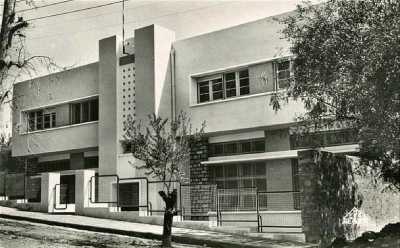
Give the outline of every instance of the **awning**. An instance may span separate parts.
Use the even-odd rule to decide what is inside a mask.
[[[301,149],[297,150],[291,150],[271,152],[259,153],[252,154],[234,155],[230,156],[210,157],[208,161],[201,162],[201,164],[221,164],[225,163],[246,162],[268,160],[284,159],[297,158],[298,151],[302,151],[307,149]],[[348,153],[359,152],[359,148],[358,144],[353,144],[349,145],[335,146],[320,148],[320,150],[335,153]]]

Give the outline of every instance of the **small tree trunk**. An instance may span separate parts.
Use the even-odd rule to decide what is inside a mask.
[[[166,193],[163,191],[158,192],[163,199],[165,203],[164,221],[163,226],[162,247],[171,247],[172,235],[173,216],[177,214],[175,208],[177,200],[177,191],[175,188],[172,192],[168,192]]]

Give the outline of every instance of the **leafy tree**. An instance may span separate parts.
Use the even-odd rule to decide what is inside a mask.
[[[173,221],[173,216],[177,215],[177,211],[176,207],[177,201],[177,190],[172,188],[175,181],[182,182],[186,179],[184,172],[184,166],[188,166],[190,151],[190,143],[195,141],[200,138],[204,131],[204,123],[200,130],[192,130],[190,120],[185,114],[181,113],[176,120],[171,121],[156,116],[155,114],[149,115],[149,124],[143,129],[141,122],[137,122],[130,117],[125,124],[124,144],[129,144],[132,153],[134,157],[143,161],[145,165],[137,166],[140,169],[145,169],[147,175],[163,182],[164,190],[158,192],[165,204],[162,247],[171,247],[171,233]]]
[[[303,101],[307,112],[299,119],[304,127],[320,128],[336,125],[348,127],[358,131],[358,137],[361,147],[361,155],[364,165],[380,168],[382,177],[400,189],[399,143],[400,139],[400,5],[400,1],[394,0],[328,0],[322,4],[316,5],[306,4],[297,7],[296,12],[280,20],[284,25],[283,33],[285,38],[291,42],[291,51],[293,55],[293,64],[294,72],[287,92],[283,93],[276,92],[270,103],[277,111],[281,106],[282,101],[292,98]]]
[[[0,35],[0,104],[11,101],[12,83],[17,80],[21,72],[30,75],[38,66],[45,65],[49,69],[57,66],[55,64],[49,56],[40,56],[42,55],[31,56],[26,49],[25,42],[25,31],[29,24],[22,16],[18,16],[16,9],[16,2],[25,2],[26,5],[30,6],[34,6],[34,0],[17,1],[15,0],[3,0],[3,11]]]

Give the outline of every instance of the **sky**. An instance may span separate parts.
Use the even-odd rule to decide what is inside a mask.
[[[30,55],[38,55],[51,57],[58,66],[67,68],[87,64],[98,60],[98,40],[115,35],[122,36],[122,0],[34,0],[34,6],[26,4],[33,0],[17,0],[17,13],[29,21],[30,25],[26,31],[26,47]],[[302,0],[260,0],[256,1],[248,0],[237,1],[217,0],[179,0],[125,0],[125,38],[132,37],[136,28],[142,27],[153,24],[157,24],[174,31],[178,40],[256,20],[294,10],[297,4],[302,3]],[[0,133],[10,133],[10,112],[8,106],[0,106]],[[107,6],[61,15],[57,14],[93,7],[106,4]],[[37,73],[28,77],[35,77],[50,73],[46,70],[39,69]],[[312,0],[313,3],[321,0]],[[28,79],[26,75],[22,79]]]
[[[232,1],[225,1],[221,0],[215,1],[189,1],[185,0],[177,1],[168,0],[160,1],[148,0],[144,1],[132,0],[125,0],[125,37],[133,37],[134,29],[153,24],[157,24],[175,31],[177,39],[189,37],[217,30],[293,10],[300,1],[296,0]],[[98,40],[113,35],[122,35],[122,2],[116,4],[70,14],[31,21],[32,24],[27,31],[27,49],[33,55],[44,55],[52,57],[60,66],[75,66],[97,61],[98,55]],[[21,12],[26,20],[63,12],[96,6],[119,1],[117,0],[75,0],[47,7]],[[63,1],[64,0],[34,0],[37,7]],[[33,8],[26,5],[24,1],[19,1],[17,10],[23,10]]]

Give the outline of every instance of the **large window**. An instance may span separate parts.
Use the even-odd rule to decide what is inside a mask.
[[[276,88],[279,89],[284,89],[288,87],[289,87],[290,82],[291,70],[292,70],[291,65],[291,61],[289,60],[281,60],[283,61],[279,61],[275,64],[276,70]]]
[[[28,130],[29,131],[33,131],[52,128],[57,126],[56,125],[56,113],[51,110],[45,110],[41,109],[43,110],[39,110],[31,111],[27,112]]]
[[[75,124],[87,122],[94,121],[98,120],[98,99],[94,99],[92,100],[70,104],[70,122],[71,124]]]
[[[259,162],[257,163],[235,164],[231,164],[211,166],[209,168],[211,183],[216,184],[218,188],[228,189],[241,188],[256,188],[261,191],[267,189],[267,185],[266,162]]]
[[[224,156],[241,154],[254,153],[265,152],[265,141],[264,137],[259,139],[247,140],[234,141],[219,143],[211,143],[209,146],[209,155],[210,157],[215,156]]]
[[[198,100],[199,103],[218,100],[223,99],[250,94],[249,77],[248,69],[241,69],[243,70],[234,71],[220,74],[205,78],[201,78],[197,80]]]

